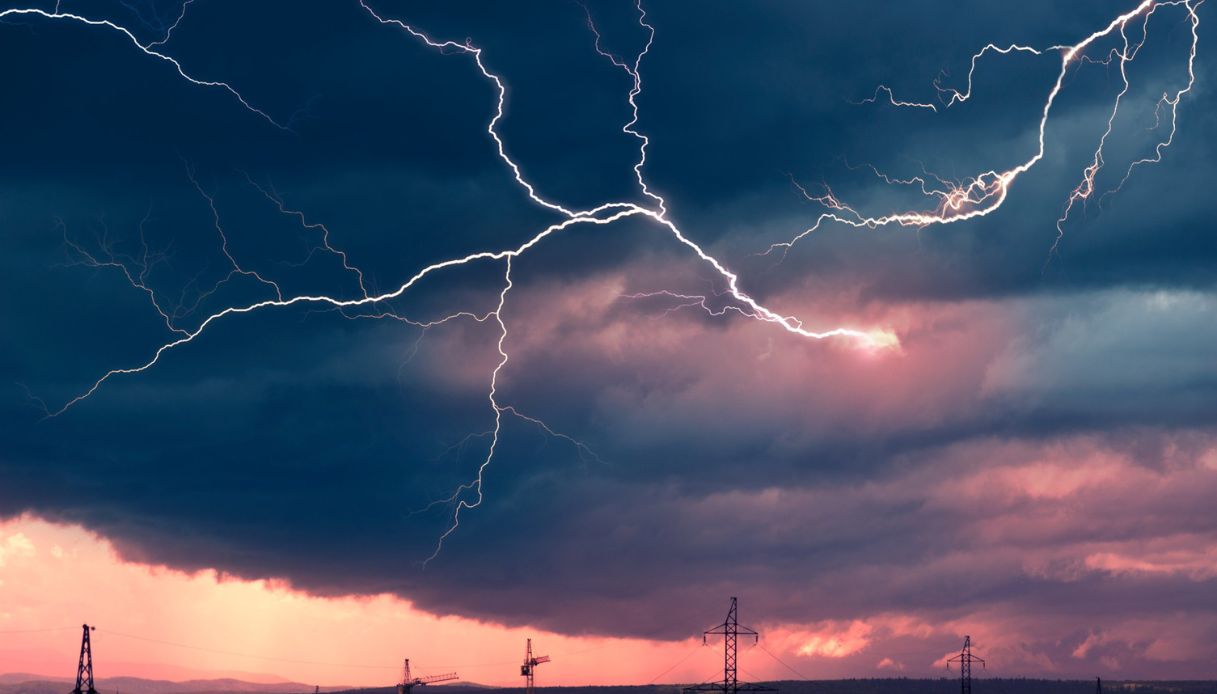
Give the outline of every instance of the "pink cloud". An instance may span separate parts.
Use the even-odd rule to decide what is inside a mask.
[[[466,681],[519,686],[517,660],[522,658],[525,637],[555,658],[537,676],[543,684],[602,684],[648,680],[662,673],[664,682],[701,678],[718,658],[698,641],[658,642],[642,639],[585,638],[458,618],[433,616],[389,595],[354,598],[321,598],[291,590],[278,580],[239,580],[208,570],[191,574],[123,561],[107,542],[75,526],[62,526],[24,516],[0,524],[0,670],[72,677],[83,621],[97,626],[92,644],[99,678],[124,675],[176,678],[233,676],[256,680],[288,679],[325,685],[386,685],[395,682],[402,658],[408,656],[419,673],[456,669]],[[28,629],[56,629],[48,632],[24,633]],[[667,670],[691,651],[693,656]],[[765,673],[773,668],[759,663]]]
[[[870,637],[873,627],[865,622],[856,620],[846,624],[827,624],[818,631],[802,631],[793,633],[789,637],[800,644],[793,650],[800,656],[820,656],[828,658],[840,658],[854,654],[866,648],[870,643]]]

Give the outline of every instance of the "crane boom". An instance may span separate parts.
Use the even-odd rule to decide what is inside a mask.
[[[551,658],[547,656],[534,657],[532,649],[531,638],[528,638],[526,648],[526,655],[523,663],[521,667],[521,675],[526,678],[526,690],[525,694],[534,694],[534,690],[535,670],[537,665],[544,663],[550,662]]]
[[[405,659],[403,665],[403,673],[402,680],[398,685],[398,694],[412,694],[412,691],[415,686],[424,686],[428,684],[449,681],[459,679],[457,673],[455,672],[419,677],[412,676],[410,666],[409,659]]]

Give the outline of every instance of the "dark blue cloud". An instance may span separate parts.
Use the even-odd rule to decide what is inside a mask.
[[[831,223],[779,258],[754,254],[805,229],[821,211],[791,185],[829,182],[840,195],[876,211],[905,200],[858,164],[908,176],[926,167],[953,177],[1026,159],[1056,64],[1049,55],[988,58],[978,67],[975,100],[939,114],[858,104],[881,82],[912,99],[932,99],[934,75],[962,86],[969,56],[984,42],[1047,45],[1077,40],[1130,6],[950,5],[648,5],[657,40],[645,63],[639,127],[651,137],[647,175],[687,234],[739,269],[745,289],[812,324],[894,325],[903,353],[869,360],[833,342],[808,342],[729,312],[719,318],[628,295],[665,289],[722,301],[723,281],[649,220],[570,228],[514,263],[502,401],[587,445],[587,450],[508,413],[484,498],[425,571],[419,567],[451,520],[451,504],[428,505],[473,478],[488,449],[490,375],[499,358],[497,323],[463,319],[429,330],[305,305],[225,318],[142,374],[118,376],[62,416],[43,421],[40,400],[53,411],[110,369],[141,364],[173,333],[118,269],[88,262],[113,259],[143,277],[178,325],[190,330],[212,312],[274,296],[267,284],[231,271],[207,196],[241,268],[276,281],[286,293],[359,297],[358,278],[320,246],[322,231],[278,210],[257,185],[326,230],[375,292],[395,288],[428,264],[480,250],[513,248],[559,218],[527,200],[486,134],[496,91],[461,51],[435,51],[350,4],[194,2],[164,48],[198,79],[226,81],[291,131],[275,128],[221,89],[194,86],[111,30],[25,15],[0,24],[0,58],[7,66],[0,196],[0,516],[26,512],[86,525],[114,539],[132,559],[282,578],[319,594],[395,592],[430,610],[578,632],[680,637],[726,592],[747,590],[760,617],[801,622],[901,612],[958,619],[997,601],[1006,612],[1126,622],[1189,611],[1210,615],[1216,575],[1201,569],[1136,576],[1085,564],[1085,558],[1184,535],[1211,542],[1215,531],[1202,492],[1212,489],[1214,269],[1213,114],[1203,22],[1197,86],[1181,103],[1178,137],[1160,165],[1140,168],[1119,194],[1074,212],[1055,256],[1056,220],[1102,132],[1117,85],[1111,68],[1086,64],[1072,74],[1048,128],[1049,156],[1015,186],[1003,208],[979,221],[922,229],[857,229]],[[376,5],[442,38],[473,42],[509,87],[501,136],[541,194],[574,207],[642,198],[634,182],[628,76],[597,55],[580,4]],[[1177,84],[1190,37],[1182,13],[1156,15],[1100,184],[1112,188],[1130,161],[1150,151],[1154,99]],[[1156,496],[1118,485],[1103,487],[1128,513],[1083,490],[1056,504],[1020,490],[996,499],[969,487],[963,507],[944,503],[935,485],[990,469],[998,479],[1045,460],[1066,469],[1073,454],[1133,477],[1147,470],[1165,476]],[[458,309],[483,317],[498,304],[503,265],[486,261],[431,277],[389,307],[424,323]],[[66,2],[64,9],[124,23],[144,42],[162,38],[181,5]],[[607,50],[633,56],[647,39],[629,3],[589,4]],[[1098,515],[1039,527],[1074,504]],[[990,544],[966,530],[971,523],[996,528]],[[742,568],[723,577],[724,556]]]

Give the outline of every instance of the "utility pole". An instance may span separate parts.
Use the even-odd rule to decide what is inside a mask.
[[[966,635],[963,647],[959,655],[955,656],[947,661],[947,667],[949,671],[951,661],[960,663],[961,681],[961,694],[971,694],[971,670],[973,662],[979,662],[982,666],[982,670],[985,666],[985,661],[971,652],[970,636]]]
[[[736,597],[732,597],[727,617],[723,623],[703,633],[703,644],[707,643],[708,635],[722,635],[724,640],[724,672],[722,681],[697,685],[684,688],[682,692],[720,692],[724,694],[735,694],[739,692],[776,692],[776,689],[759,685],[738,682],[738,640],[741,633],[746,638],[750,636],[759,643],[759,632],[738,624],[738,602]]]
[[[84,623],[82,636],[82,640],[75,686],[71,694],[98,694],[95,688],[93,666],[91,651],[90,632],[94,628]]]
[[[527,694],[534,694],[534,684],[535,670],[538,665],[543,663],[550,662],[551,658],[547,656],[534,657],[531,644],[531,638],[528,637],[526,647],[526,656],[521,668],[521,675],[526,678],[526,690]]]

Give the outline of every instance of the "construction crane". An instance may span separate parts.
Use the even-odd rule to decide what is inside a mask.
[[[414,687],[435,683],[459,679],[458,675],[454,672],[423,677],[412,677],[410,666],[410,661],[407,657],[404,661],[402,682],[397,687],[398,694],[411,694]]]
[[[521,668],[521,675],[526,677],[526,694],[533,694],[534,690],[534,680],[535,670],[538,665],[543,663],[550,662],[551,658],[547,656],[534,657],[531,642],[531,638],[527,639],[526,656]]]

